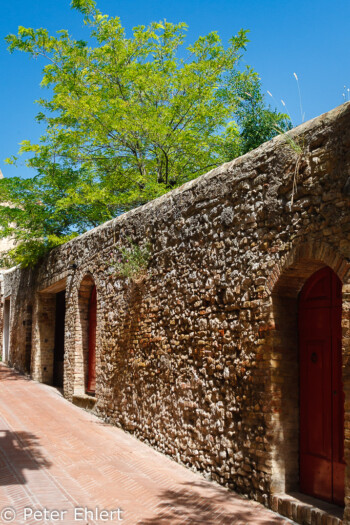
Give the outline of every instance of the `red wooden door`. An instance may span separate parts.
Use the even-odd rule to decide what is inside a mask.
[[[96,312],[97,308],[96,293],[96,288],[94,285],[91,295],[89,303],[89,348],[88,371],[88,378],[87,393],[95,393],[96,375]]]
[[[327,267],[315,273],[305,284],[300,295],[299,306],[300,389],[300,490],[307,494],[342,505],[344,504],[344,475],[345,471],[344,454],[344,397],[342,383],[341,324],[342,301],[341,296],[341,281],[331,269]]]

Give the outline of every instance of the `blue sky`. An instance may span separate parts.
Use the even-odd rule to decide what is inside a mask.
[[[293,73],[298,73],[305,121],[335,107],[343,102],[344,85],[350,88],[350,0],[279,0],[175,0],[100,0],[97,5],[102,12],[119,17],[128,31],[134,26],[164,19],[174,23],[183,21],[188,24],[188,42],[194,41],[198,36],[217,30],[224,42],[241,28],[250,30],[248,47],[241,65],[249,64],[258,72],[262,80],[264,91],[268,90],[273,94],[275,102],[267,94],[267,100],[283,111],[280,99],[284,99],[295,126],[301,123],[298,89]],[[43,130],[34,118],[40,108],[33,101],[45,95],[45,90],[40,89],[41,72],[44,63],[18,52],[9,55],[4,38],[8,33],[16,33],[19,25],[36,28],[45,27],[52,32],[65,28],[76,38],[88,38],[80,14],[70,8],[70,0],[12,0],[7,2],[0,19],[0,66],[1,76],[0,89],[1,119],[0,168],[6,176],[26,176],[29,172],[21,165],[17,169],[4,163],[5,158],[18,152],[18,143],[24,139],[37,140]]]

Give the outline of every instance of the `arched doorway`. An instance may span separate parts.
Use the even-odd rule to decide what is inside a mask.
[[[328,266],[313,274],[306,282],[299,296],[299,341],[300,363],[300,490],[305,493],[340,505],[344,504],[344,398],[342,382],[341,318],[342,312],[342,284],[339,278]]]
[[[96,379],[96,318],[97,305],[96,294],[96,286],[94,286],[92,290],[89,302],[89,339],[88,370],[87,393],[93,394],[95,393]]]
[[[74,395],[76,399],[86,399],[86,394],[95,395],[96,375],[96,366],[97,308],[97,289],[92,275],[88,272],[81,281],[78,290],[78,305],[76,323],[75,354],[74,373]]]

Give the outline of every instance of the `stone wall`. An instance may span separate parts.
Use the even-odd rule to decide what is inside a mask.
[[[52,379],[55,293],[66,289],[64,393],[69,400],[83,395],[86,380],[87,308],[88,295],[94,283],[97,290],[97,378],[95,412],[179,461],[205,473],[220,483],[267,504],[271,503],[271,494],[298,489],[298,372],[297,297],[306,279],[322,266],[329,265],[343,281],[343,375],[346,398],[346,459],[349,459],[350,397],[349,359],[350,317],[350,107],[348,103],[289,132],[290,139],[279,137],[148,204],[125,214],[54,250],[42,264],[33,270],[14,270],[4,275],[4,296],[11,298],[10,364],[25,371],[28,361],[28,317],[32,326],[31,373],[35,379],[50,383]],[[138,244],[146,239],[151,243],[151,258],[147,278],[134,283],[115,275],[111,264],[118,256],[116,243],[128,237]],[[295,152],[294,143],[300,144],[302,155]],[[350,524],[350,511],[346,509],[345,516]],[[297,188],[292,200],[293,180]]]

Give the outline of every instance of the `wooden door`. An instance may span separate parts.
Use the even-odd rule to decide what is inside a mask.
[[[342,303],[341,298],[341,281],[331,269],[327,267],[318,271],[306,282],[300,295],[299,306],[300,389],[300,489],[304,493],[339,504],[344,505],[344,397],[342,383],[341,324]]]
[[[88,378],[87,393],[95,393],[96,377],[96,318],[97,303],[96,296],[96,288],[94,285],[91,295],[89,303],[89,347],[88,370]]]

